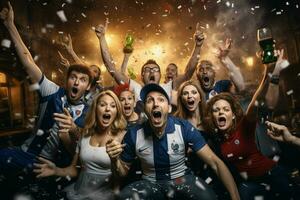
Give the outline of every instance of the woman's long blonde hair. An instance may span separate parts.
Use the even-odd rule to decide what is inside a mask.
[[[189,116],[190,111],[186,108],[182,100],[182,96],[183,90],[186,86],[190,85],[194,86],[197,90],[200,96],[199,109],[201,120],[202,122],[204,119],[204,117],[205,101],[204,97],[205,97],[204,93],[200,88],[196,82],[192,80],[188,80],[190,81],[186,81],[181,84],[178,90],[177,99],[177,110],[174,115],[174,116],[185,119]]]
[[[121,131],[125,130],[127,123],[122,113],[121,104],[118,98],[115,93],[109,90],[105,90],[100,93],[95,97],[94,96],[93,102],[89,110],[85,119],[85,124],[83,132],[83,136],[93,133],[97,127],[97,118],[96,111],[99,101],[103,96],[107,95],[113,98],[116,104],[117,112],[116,117],[113,122],[111,126],[111,132],[112,134],[116,134]]]

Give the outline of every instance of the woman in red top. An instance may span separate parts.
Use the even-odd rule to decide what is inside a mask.
[[[237,100],[229,93],[222,93],[212,98],[207,104],[206,115],[207,127],[210,131],[215,133],[219,139],[219,146],[221,157],[228,163],[234,166],[242,177],[239,187],[239,191],[242,199],[253,199],[258,196],[262,196],[266,199],[289,199],[290,195],[290,192],[287,173],[285,172],[283,168],[276,163],[276,159],[270,159],[262,154],[257,148],[255,141],[255,131],[257,120],[255,101],[262,91],[263,83],[261,85],[254,95],[245,115],[242,110],[241,106]]]

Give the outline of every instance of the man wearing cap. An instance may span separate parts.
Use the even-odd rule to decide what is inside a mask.
[[[185,120],[176,118],[169,115],[171,108],[170,101],[168,96],[164,89],[157,84],[147,84],[141,91],[140,96],[145,105],[145,112],[149,119],[142,124],[134,127],[128,130],[124,138],[124,145],[111,139],[106,145],[106,150],[110,157],[112,165],[113,172],[121,176],[125,176],[130,168],[132,161],[136,158],[140,160],[142,171],[142,179],[126,186],[120,193],[120,199],[134,198],[147,199],[183,198],[192,199],[216,199],[214,192],[209,187],[206,183],[199,178],[194,176],[186,164],[186,152],[189,146],[197,155],[213,169],[220,178],[228,190],[232,199],[239,199],[239,195],[234,181],[229,171],[223,162],[212,152],[199,132],[190,123]]]

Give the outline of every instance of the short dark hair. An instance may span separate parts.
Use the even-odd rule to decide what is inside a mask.
[[[142,75],[144,67],[149,64],[154,64],[158,66],[160,69],[160,67],[155,60],[151,59],[147,60],[146,63],[142,66],[141,73]]]
[[[81,73],[88,75],[89,79],[89,83],[91,83],[93,78],[92,75],[92,74],[89,67],[85,66],[86,65],[77,64],[73,64],[68,68],[67,75],[67,79],[70,76],[71,72],[75,71]]]

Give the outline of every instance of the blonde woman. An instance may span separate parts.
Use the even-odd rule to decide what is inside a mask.
[[[41,164],[34,164],[38,168],[34,170],[37,174],[37,177],[45,177],[55,175],[65,177],[76,177],[78,173],[78,167],[76,167],[77,163],[81,160],[81,170],[76,182],[65,189],[68,199],[76,200],[79,199],[113,199],[113,185],[111,183],[112,172],[111,171],[111,161],[106,152],[106,143],[110,140],[117,140],[121,142],[125,133],[126,121],[122,114],[122,108],[117,96],[111,91],[106,90],[100,93],[94,100],[88,114],[87,114],[85,126],[80,140],[77,147],[76,153],[70,166],[65,168],[59,168],[55,166],[55,164],[40,157]]]

